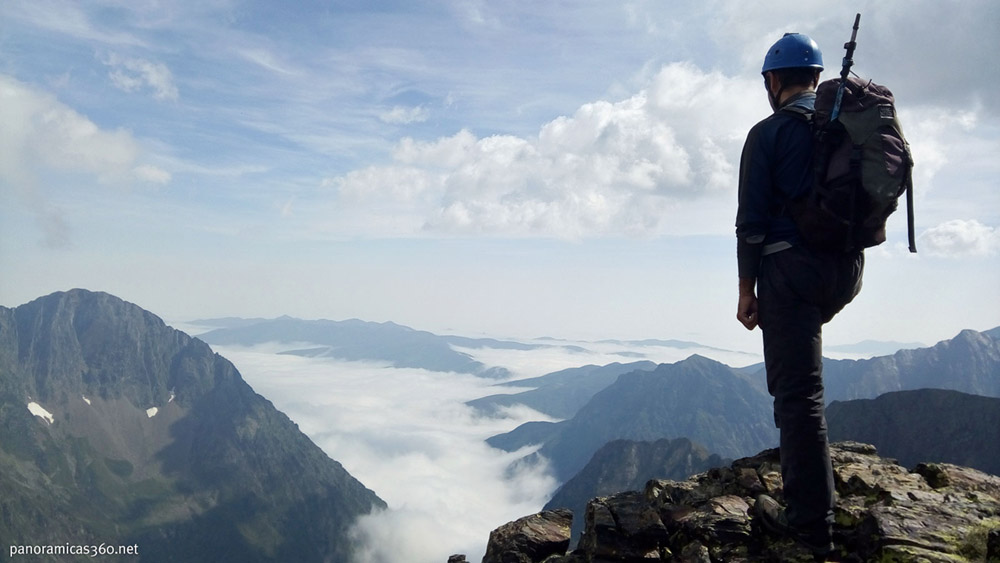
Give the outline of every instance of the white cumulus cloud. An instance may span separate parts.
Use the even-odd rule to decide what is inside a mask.
[[[1000,252],[1000,229],[985,225],[975,220],[954,220],[943,223],[924,232],[920,238],[924,247],[931,255],[952,257],[971,256],[991,256]]]
[[[745,80],[707,72],[689,64],[673,64],[663,67],[642,91],[618,102],[598,101],[582,105],[572,116],[561,116],[543,125],[535,137],[500,135],[478,137],[468,130],[427,142],[404,138],[397,146],[391,163],[350,172],[326,182],[336,187],[343,201],[373,213],[390,201],[394,212],[399,213],[401,205],[428,232],[470,235],[539,236],[572,239],[606,235],[650,236],[659,232],[674,221],[683,220],[685,206],[734,191],[739,152],[746,130],[758,117],[762,101],[733,93],[746,91]]]

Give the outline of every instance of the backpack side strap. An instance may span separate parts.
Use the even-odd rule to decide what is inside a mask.
[[[912,253],[916,253],[914,218],[913,205],[913,192],[912,173],[908,170],[907,175],[906,194],[908,235],[909,251]]]

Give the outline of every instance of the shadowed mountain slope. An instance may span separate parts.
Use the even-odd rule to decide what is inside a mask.
[[[875,398],[830,403],[827,412],[830,440],[850,440],[874,444],[883,455],[897,459],[903,466],[912,467],[921,462],[943,462],[970,467],[1000,476],[1000,399],[973,395],[949,390],[924,389],[889,393]]]

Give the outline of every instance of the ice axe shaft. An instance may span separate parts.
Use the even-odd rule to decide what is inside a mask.
[[[853,56],[857,45],[856,41],[860,20],[861,14],[857,12],[850,41],[845,44],[846,53],[843,59],[842,67],[840,76],[841,78],[837,91],[833,108],[831,112],[830,119],[832,121],[836,120],[839,116],[844,89],[851,69],[854,63]]]

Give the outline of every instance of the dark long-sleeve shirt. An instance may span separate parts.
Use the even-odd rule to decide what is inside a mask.
[[[793,111],[779,110],[755,125],[748,134],[741,157],[739,181],[739,202],[736,223],[738,269],[740,278],[756,279],[759,271],[760,259],[765,254],[781,250],[801,242],[794,222],[785,210],[787,202],[807,193],[813,181],[811,160],[812,144],[811,129],[807,121]],[[784,107],[795,105],[813,111],[816,94],[807,91],[788,100]]]

